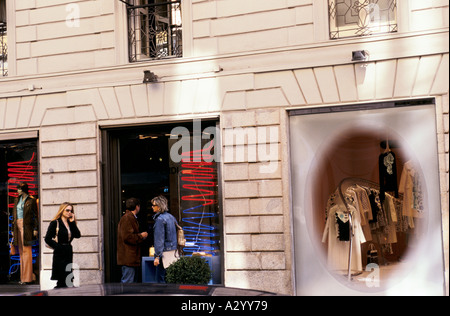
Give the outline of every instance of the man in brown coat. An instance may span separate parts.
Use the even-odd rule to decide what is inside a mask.
[[[121,283],[132,283],[136,282],[136,272],[141,263],[140,244],[147,238],[148,234],[147,232],[139,233],[139,225],[137,219],[137,215],[140,210],[140,203],[138,199],[134,198],[131,198],[126,201],[126,214],[123,215],[119,223],[118,228],[117,253],[117,264],[122,266],[122,276]]]

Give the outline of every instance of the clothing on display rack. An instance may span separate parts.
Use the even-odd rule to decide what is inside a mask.
[[[424,206],[423,205],[423,192],[421,183],[420,179],[420,175],[417,171],[412,161],[407,161],[404,165],[399,186],[399,192],[403,193],[403,205],[402,214],[411,218],[410,227],[414,229],[414,224],[412,220],[413,217],[418,218],[423,217]]]
[[[361,220],[361,224],[362,228],[366,241],[371,241],[372,237],[369,223],[373,220],[373,214],[372,210],[371,203],[369,196],[370,191],[363,187],[359,185],[355,184],[354,186],[349,187],[345,192],[352,198],[353,204],[360,214]]]
[[[338,239],[341,241],[349,241],[350,239],[350,227],[349,214],[343,211],[339,210],[338,209],[335,213],[336,218],[336,222],[338,226],[337,228],[338,234]]]
[[[389,191],[394,192],[396,199],[399,195],[397,183],[397,166],[395,153],[391,149],[386,149],[388,150],[379,156],[379,171],[380,193],[380,197],[381,201],[384,201],[385,192]]]
[[[348,256],[350,249],[350,243],[347,241],[341,241],[339,236],[343,234],[339,229],[343,227],[338,225],[336,220],[339,215],[345,213],[347,216],[347,223],[352,225],[352,231],[353,233],[351,237],[353,239],[352,248],[352,263],[351,270],[354,272],[362,271],[361,250],[361,244],[366,242],[360,223],[360,218],[359,214],[353,206],[350,206],[350,213],[352,213],[352,222],[350,223],[347,210],[341,202],[332,205],[328,212],[328,217],[323,235],[322,242],[328,242],[328,263],[330,270],[339,271],[345,273],[348,268]],[[350,233],[350,225],[346,229]]]
[[[380,198],[380,187],[377,183],[357,178],[347,178],[342,180],[336,190],[328,198],[326,213],[326,223],[322,239],[323,244],[328,242],[328,263],[330,270],[354,273],[363,271],[361,252],[361,244],[371,241],[379,245],[385,253],[393,253],[392,244],[397,243],[397,232],[404,232],[411,227],[412,217],[413,210],[423,204],[421,201],[422,197],[419,182],[412,166],[408,164],[407,172],[401,182],[401,193],[405,192],[404,198],[407,198],[407,203],[403,203],[403,200],[385,191],[383,202]]]

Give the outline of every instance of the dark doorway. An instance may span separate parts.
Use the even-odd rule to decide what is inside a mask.
[[[121,275],[120,268],[116,263],[116,243],[117,225],[125,211],[125,201],[132,196],[141,200],[141,210],[138,216],[141,231],[148,231],[149,237],[141,247],[142,256],[149,256],[149,247],[153,246],[153,212],[151,208],[151,199],[162,194],[168,199],[170,212],[184,228],[189,242],[185,250],[187,255],[201,251],[217,258],[218,265],[216,274],[220,275],[220,245],[221,235],[218,196],[217,165],[215,161],[202,163],[195,165],[184,163],[186,156],[180,161],[176,161],[177,152],[181,158],[184,148],[170,151],[183,136],[193,148],[195,137],[201,138],[201,149],[216,141],[214,133],[206,137],[204,132],[216,128],[216,121],[203,121],[195,123],[191,121],[174,124],[163,124],[103,130],[103,166],[104,218],[105,282],[119,282]],[[193,179],[197,182],[192,186],[192,174],[196,175],[201,179]],[[192,199],[201,195],[203,200]],[[198,231],[194,233],[192,227],[197,227]],[[184,136],[177,134],[183,130]],[[192,192],[185,192],[187,187]],[[185,185],[185,180],[190,182]]]

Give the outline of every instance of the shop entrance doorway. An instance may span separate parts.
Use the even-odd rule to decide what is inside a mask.
[[[138,218],[141,231],[147,231],[150,235],[140,249],[143,257],[149,256],[149,248],[153,246],[153,215],[150,200],[159,195],[163,195],[168,199],[170,213],[175,216],[184,229],[187,242],[184,251],[184,255],[200,254],[209,257],[213,273],[213,283],[221,284],[221,221],[219,213],[218,165],[215,158],[216,128],[216,121],[198,120],[173,124],[160,124],[148,126],[107,129],[103,130],[103,200],[104,234],[105,282],[120,282],[121,271],[116,262],[117,236],[117,227],[121,217],[125,212],[125,201],[132,196],[141,200],[141,208]]]

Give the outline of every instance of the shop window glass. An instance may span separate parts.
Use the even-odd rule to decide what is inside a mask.
[[[316,114],[291,116],[291,151],[293,182],[293,205],[295,224],[297,283],[299,294],[362,294],[367,293],[402,294],[442,294],[443,275],[440,203],[434,105],[403,106],[407,103],[391,103],[356,107],[353,112],[350,107],[322,109]]]
[[[335,39],[350,37],[363,36],[386,33],[397,32],[397,0],[329,0],[329,16],[330,38]]]
[[[0,283],[15,282],[20,281],[20,258],[18,254],[13,256],[9,256],[9,243],[12,238],[11,226],[12,220],[12,211],[14,207],[14,200],[17,196],[17,185],[21,182],[27,183],[29,187],[29,194],[37,198],[39,193],[38,182],[37,145],[37,141],[9,141],[7,142],[0,142]],[[32,248],[34,269],[35,275],[39,275],[38,270],[38,262],[37,258],[39,251],[39,246],[37,242]]]
[[[151,199],[159,195],[163,195],[169,200],[169,211],[177,220],[184,230],[186,239],[186,245],[183,250],[185,256],[199,255],[208,258],[213,274],[212,283],[221,284],[221,234],[219,210],[218,185],[218,166],[215,157],[215,121],[196,121],[171,125],[160,125],[116,131],[111,131],[113,138],[117,140],[119,166],[117,175],[120,189],[120,199],[121,207],[119,216],[114,215],[117,222],[125,212],[125,201],[131,197],[139,198],[141,202],[141,210],[138,216],[140,222],[141,230],[149,231],[149,236],[142,248],[142,256],[149,256],[149,248],[154,245],[153,228],[153,211],[150,204]],[[111,239],[115,238],[111,232]]]

